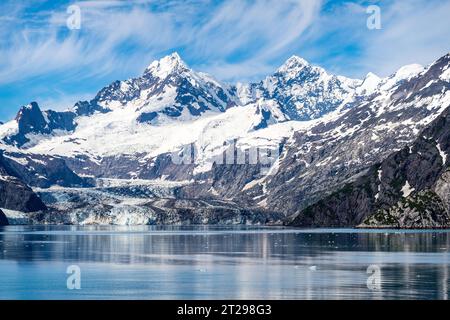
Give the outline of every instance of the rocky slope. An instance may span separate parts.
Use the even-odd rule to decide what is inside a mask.
[[[89,178],[81,177],[73,172],[68,166],[64,158],[57,156],[51,156],[44,154],[23,153],[14,151],[13,152],[3,151],[3,162],[14,172],[15,176],[25,183],[33,187],[47,188],[52,186],[75,187],[85,187],[92,186],[93,181]]]
[[[450,227],[450,162],[447,157],[450,153],[450,108],[434,122],[431,127],[427,128],[412,147],[406,159],[398,162],[398,168],[395,173],[395,179],[392,183],[401,183],[405,181],[400,190],[401,198],[391,206],[383,205],[365,220],[360,227],[378,227],[417,228],[427,228]]]
[[[421,133],[414,143],[391,155],[382,162],[371,167],[352,182],[347,183],[344,187],[307,208],[299,213],[290,224],[296,226],[340,226],[357,225],[362,223],[361,227],[425,228],[450,227],[450,210],[449,201],[450,195],[449,175],[450,158],[446,158],[450,151],[450,106]]]
[[[56,132],[64,132],[73,131],[75,128],[74,117],[75,119],[75,114],[71,112],[57,112],[50,110],[42,112],[36,102],[32,102],[29,105],[21,107],[14,120],[12,128],[7,127],[10,131],[4,138],[5,142],[20,147],[22,147],[28,143],[33,143],[28,135],[28,134],[41,135],[47,135]]]
[[[46,210],[46,207],[39,197],[22,181],[17,177],[17,173],[10,167],[1,153],[0,154],[0,208],[24,212],[33,212]]]
[[[296,216],[304,209],[331,194],[367,171],[371,166],[380,162],[394,152],[400,150],[415,140],[421,130],[441,114],[450,103],[448,68],[450,63],[448,54],[425,69],[413,65],[400,69],[397,73],[386,79],[380,79],[378,84],[372,90],[369,98],[354,106],[335,111],[294,131],[284,144],[282,152],[273,174],[263,177],[251,175],[242,180],[234,178],[243,173],[229,166],[216,169],[210,183],[219,194],[231,197],[239,197],[242,201],[280,212],[284,212],[288,216]],[[305,221],[305,225],[325,225],[331,222],[320,218],[320,213],[315,223]],[[343,221],[342,225],[351,225],[354,221],[349,212],[347,221]],[[234,181],[230,187],[228,181]],[[229,187],[217,188],[222,185]],[[250,174],[252,168],[247,168]]]
[[[387,209],[383,209],[376,212],[364,220],[364,222],[358,227],[363,228],[390,228],[413,229],[427,229],[450,228],[450,215],[448,211],[448,207],[444,206],[441,198],[432,190],[424,190],[406,198],[402,199],[395,205]]]
[[[0,210],[0,226],[4,226],[9,224],[8,220],[6,216],[2,210]]]

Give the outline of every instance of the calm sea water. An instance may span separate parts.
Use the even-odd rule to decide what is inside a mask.
[[[210,227],[89,227],[59,226],[0,226],[0,299],[447,299],[449,290],[450,256],[449,251],[450,231],[369,231],[345,229],[326,229],[302,230],[281,228],[251,227],[228,228]],[[81,289],[69,290],[67,286],[67,267],[79,266]],[[371,280],[368,287],[367,280],[372,274]]]

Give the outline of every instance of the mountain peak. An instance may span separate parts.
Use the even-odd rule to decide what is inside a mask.
[[[20,121],[25,114],[34,114],[32,115],[36,116],[36,114],[41,114],[41,111],[37,102],[31,102],[30,104],[23,106],[20,108],[15,118],[18,121]]]
[[[292,55],[286,62],[286,64],[305,65],[309,65],[309,62],[302,58],[296,55]]]
[[[306,60],[298,56],[294,55],[288,59],[278,70],[278,72],[283,72],[295,70],[300,70],[304,68],[305,67],[310,65]]]
[[[369,79],[378,80],[378,81],[382,79],[381,78],[375,74],[371,72],[370,72],[365,76],[364,81],[365,81]]]
[[[32,103],[31,101],[28,105],[24,106],[23,107],[23,108],[30,109],[40,109],[38,103],[34,101]]]
[[[387,91],[398,86],[401,82],[408,80],[418,75],[423,71],[426,69],[421,65],[417,64],[409,64],[411,65],[406,65],[397,70],[396,72],[387,78],[382,82],[384,82],[382,86],[381,87],[382,90]]]
[[[410,64],[402,67],[395,73],[395,75],[397,78],[406,79],[408,78],[416,75],[423,71],[425,69],[422,65],[418,64]]]
[[[364,95],[369,95],[375,92],[377,89],[379,85],[382,80],[382,78],[371,72],[369,72],[364,79],[360,85],[356,89],[357,94]]]
[[[150,73],[155,76],[159,78],[166,78],[170,74],[176,71],[188,70],[188,68],[177,52],[175,52],[159,60],[153,61],[147,69],[146,68],[146,73]]]

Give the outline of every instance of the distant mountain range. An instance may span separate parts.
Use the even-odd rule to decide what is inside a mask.
[[[450,223],[448,173],[450,158],[447,115],[450,102],[450,53],[428,66],[411,65],[403,67],[390,77],[380,78],[370,72],[363,81],[332,75],[296,56],[291,58],[272,75],[257,83],[229,85],[192,70],[175,53],[149,65],[141,77],[113,83],[104,88],[90,101],[80,101],[67,111],[43,111],[35,101],[20,108],[15,119],[0,125],[0,207],[4,213],[2,223],[146,224],[167,223],[282,223],[305,227],[315,226],[370,226],[391,225],[397,227],[444,227]],[[434,203],[410,210],[402,210],[410,200]],[[175,161],[182,154],[192,161]]]

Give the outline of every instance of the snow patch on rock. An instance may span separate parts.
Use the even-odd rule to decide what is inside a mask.
[[[411,195],[411,193],[415,191],[415,189],[411,187],[408,181],[407,180],[405,184],[402,188],[401,191],[403,195],[404,198],[405,196],[405,198]]]

